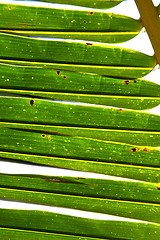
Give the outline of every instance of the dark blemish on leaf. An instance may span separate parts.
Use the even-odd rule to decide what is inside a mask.
[[[32,25],[28,23],[22,23],[17,25],[20,27],[21,25],[21,27],[25,27],[25,26],[29,27],[33,27],[37,25]]]
[[[49,179],[44,179],[45,181],[50,182],[57,182],[61,183],[62,181],[58,179],[53,179],[49,178],[51,179],[47,178]]]
[[[55,132],[50,132],[54,135],[61,136],[71,136],[73,135],[66,134]]]
[[[125,80],[125,81],[122,82],[126,84],[128,85],[130,82],[129,80]]]
[[[9,5],[9,9],[10,11],[12,7],[10,6],[12,5]]]
[[[160,187],[157,187],[158,190],[160,190]]]
[[[51,136],[49,136],[48,140],[50,141],[51,140]]]
[[[30,101],[30,105],[33,106],[34,102],[34,100],[32,98]]]
[[[118,109],[117,113],[118,115],[118,113],[124,111],[122,109]]]
[[[86,43],[87,46],[92,46],[94,44],[90,43]]]
[[[83,23],[88,23],[85,21],[83,21]]]
[[[77,182],[73,180],[65,179],[60,179],[48,178],[43,180],[46,180],[44,181],[51,182],[63,183],[76,184],[82,184],[87,185],[85,183]]]
[[[136,148],[131,148],[133,149],[129,149],[131,150],[129,151],[136,152]]]
[[[147,153],[148,152],[147,148],[144,148],[143,151]]]
[[[134,83],[137,83],[137,80],[134,80]]]
[[[63,77],[65,80],[67,78],[65,74]]]
[[[74,179],[78,180],[82,180],[87,179],[82,177],[78,177]]]
[[[44,138],[45,136],[45,134],[40,135]]]
[[[57,75],[59,76],[60,75],[60,71],[56,71]]]
[[[94,13],[93,12],[89,12],[88,15],[93,15]]]

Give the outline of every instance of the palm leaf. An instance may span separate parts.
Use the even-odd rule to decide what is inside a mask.
[[[157,52],[158,40],[155,40],[155,29],[146,15],[142,8],[141,20],[136,20],[123,16],[89,9],[79,10],[73,10],[25,6],[14,4],[0,4],[1,13],[0,18],[0,71],[2,80],[0,84],[1,97],[0,106],[1,111],[0,126],[0,160],[45,165],[89,172],[94,172],[135,179],[143,182],[122,181],[69,177],[25,175],[0,175],[0,197],[5,199],[98,212],[145,221],[134,222],[128,219],[111,221],[97,220],[38,211],[0,209],[0,232],[3,239],[13,238],[18,239],[34,239],[38,238],[49,239],[88,239],[159,239],[160,232],[159,217],[159,150],[152,146],[159,146],[159,116],[141,112],[114,108],[57,102],[52,100],[76,101],[137,109],[148,109],[159,105],[159,85],[138,78],[150,72],[160,60]],[[146,27],[155,51],[155,56],[150,56],[133,50],[87,41],[110,42],[123,42],[138,34],[142,27],[142,23]],[[86,2],[78,0],[74,3],[80,6],[108,8],[113,6],[122,1],[104,1]],[[82,39],[88,42],[82,42],[41,38],[45,36],[72,39]],[[150,5],[152,17],[157,28],[157,21]],[[57,0],[57,3],[73,4],[65,0]],[[47,83],[45,88],[43,84],[44,78]]]

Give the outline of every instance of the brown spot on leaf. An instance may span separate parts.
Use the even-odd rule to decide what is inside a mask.
[[[136,152],[136,148],[133,148],[129,150],[132,152]]]
[[[148,152],[147,148],[144,148],[143,151],[147,153]]]
[[[123,110],[122,109],[118,109],[118,111],[122,112]]]
[[[134,80],[134,83],[137,83],[137,80]]]
[[[32,25],[28,23],[22,23],[17,25],[20,27],[24,27],[26,26],[29,27],[33,27],[37,25]]]
[[[49,136],[48,140],[50,141],[51,140],[51,136]]]
[[[83,21],[83,23],[88,23],[85,21]]]
[[[125,81],[122,82],[126,84],[128,85],[130,82],[129,80],[125,80]]]
[[[160,187],[157,187],[158,190],[160,190]]]
[[[45,134],[40,135],[44,138],[45,136]]]
[[[88,15],[93,15],[95,13],[91,12],[88,12]]]
[[[9,6],[9,10],[13,9],[12,8],[10,4]]]
[[[90,43],[86,43],[87,46],[92,46],[94,44]]]
[[[57,75],[60,76],[60,71],[56,71]]]
[[[74,179],[78,180],[84,180],[86,178],[80,177],[78,177]]]
[[[63,77],[65,80],[67,78],[65,74]]]
[[[30,105],[33,106],[34,102],[34,100],[32,98],[30,101]]]

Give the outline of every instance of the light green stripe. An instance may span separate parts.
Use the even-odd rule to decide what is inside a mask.
[[[70,39],[83,40],[88,41],[92,41],[106,43],[119,43],[127,41],[133,38],[139,34],[139,32],[59,32],[35,31],[29,31],[5,30],[0,30],[2,32],[6,32],[16,34],[29,36],[34,37],[32,36],[41,37],[57,38]]]

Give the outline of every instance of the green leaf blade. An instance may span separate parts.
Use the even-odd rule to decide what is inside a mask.
[[[113,66],[109,66],[85,65],[72,64],[52,63],[31,62],[23,61],[18,61],[12,60],[0,59],[0,63],[2,64],[17,65],[17,64],[24,67],[25,66],[31,67],[31,66],[35,68],[39,68],[38,70],[40,70],[40,68],[43,68],[48,71],[48,69],[55,69],[55,71],[64,70],[68,71],[86,73],[90,73],[107,76],[114,77],[114,78],[118,77],[125,78],[129,78],[131,79],[136,78],[143,77],[152,71],[153,68],[141,67],[121,67]]]
[[[1,28],[0,32],[10,33],[15,34],[33,37],[41,37],[54,38],[73,39],[79,40],[90,41],[106,43],[121,43],[129,40],[133,38],[139,34],[139,32],[64,32],[44,31],[29,31],[23,30],[25,31],[11,30],[2,30]]]
[[[1,94],[6,93],[11,94],[15,94],[18,96],[25,96],[38,97],[46,99],[51,99],[56,100],[67,101],[78,102],[94,104],[110,106],[119,107],[138,110],[145,110],[153,108],[159,105],[160,103],[160,98],[143,97],[119,96],[98,95],[79,94],[69,93],[46,92],[34,91],[18,90],[6,89],[0,89]]]
[[[132,18],[126,16],[104,12],[97,11],[77,10],[64,9],[52,8],[47,7],[47,8],[32,6],[28,6],[12,4],[0,4],[0,9],[1,13],[0,18],[0,29],[8,29],[23,30],[21,29],[30,30],[51,30],[51,31],[55,30],[70,31],[72,32],[77,31],[90,32],[94,31],[103,32],[135,32],[140,31],[142,27],[141,22]]]
[[[110,77],[87,73],[75,72],[64,70],[55,69],[51,67],[46,68],[42,66],[32,65],[31,64],[27,66],[20,63],[16,65],[7,64],[7,63],[0,63],[0,73],[1,77],[0,86],[1,89],[5,88],[10,89],[42,91],[51,92],[58,92],[79,93],[107,95],[137,96],[146,97],[160,97],[160,85],[141,79],[122,79]],[[44,77],[47,80],[44,87]]]
[[[97,139],[105,141],[110,141],[117,142],[126,143],[134,145],[146,146],[155,147],[159,147],[160,145],[160,132],[143,131],[123,130],[109,129],[105,129],[80,127],[76,127],[54,126],[48,125],[32,124],[14,123],[8,122],[0,122],[0,127],[10,128],[14,129],[35,131],[39,132],[51,134],[56,134],[60,136],[71,136],[88,138]]]
[[[9,59],[34,61],[38,61],[42,62],[44,61],[49,62],[83,64],[87,64],[91,65],[94,64],[98,65],[138,67],[154,67],[156,63],[154,57],[149,56],[142,53],[127,49],[126,49],[104,45],[96,44],[89,46],[85,43],[70,42],[62,41],[50,41],[18,36],[2,33],[0,33],[0,52],[1,50],[0,58]],[[19,51],[16,50],[18,46]],[[81,51],[81,55],[79,54]]]
[[[15,129],[0,128],[1,135],[0,140],[0,150],[3,151],[22,153],[28,153],[36,155],[51,156],[56,157],[73,158],[81,160],[84,159],[91,161],[107,162],[114,163],[131,164],[143,166],[149,166],[160,167],[160,150],[150,147],[138,146],[120,143],[111,142],[98,140],[94,139],[84,138],[69,136],[59,136],[56,134],[46,134],[42,132],[38,133],[34,132]]]
[[[158,204],[147,204],[138,202],[138,203],[134,202],[115,200],[99,198],[83,197],[67,195],[47,193],[35,191],[30,191],[4,188],[0,188],[0,195],[2,199],[7,199],[17,201],[27,202],[36,204],[40,204],[52,206],[69,208],[74,209],[86,211],[96,212],[105,214],[109,214],[117,216],[130,218],[157,223],[160,223],[159,216],[160,212],[160,208]]]
[[[142,112],[127,110],[122,110],[111,108],[95,106],[80,105],[72,104],[60,103],[46,100],[26,98],[14,97],[0,97],[1,121],[4,121],[24,123],[55,125],[68,126],[100,128],[118,129],[125,130],[135,130],[160,131],[159,122],[160,124],[160,116],[152,114]],[[54,111],[54,115],[52,114]]]
[[[36,175],[4,174],[0,174],[1,181],[0,186],[2,188],[32,191],[60,194],[64,195],[89,197],[90,198],[97,198],[118,200],[139,202],[146,203],[151,203],[158,204],[160,203],[159,190],[158,188],[159,184],[150,183],[142,182],[138,182],[114,180],[88,178],[70,177]]]
[[[17,240],[21,239],[26,240],[37,240],[39,237],[39,239],[48,240],[83,240],[97,240],[94,238],[86,237],[72,236],[61,234],[57,234],[42,232],[34,231],[22,230],[18,229],[4,228],[0,228],[0,234],[3,239],[4,240],[12,239],[13,240]],[[100,240],[102,240],[101,238]]]
[[[0,221],[0,226],[3,227],[7,226],[9,228],[24,229],[26,230],[51,232],[63,234],[67,234],[71,235],[92,237],[101,238],[110,238],[127,239],[125,238],[132,239],[137,239],[137,237],[142,240],[155,239],[159,238],[160,234],[160,228],[159,224],[141,223],[134,222],[116,221],[107,221],[90,219],[64,215],[56,214],[42,211],[26,210],[15,210],[1,209],[0,212],[1,216]],[[42,221],[38,221],[39,218]],[[92,232],[90,231],[92,228]]]
[[[115,6],[122,2],[122,0],[95,0],[94,2],[91,0],[90,0],[86,2],[83,0],[56,0],[56,2],[56,3],[61,4],[67,4],[71,5],[70,4],[79,6],[95,8],[104,9],[110,8]],[[55,1],[51,0],[37,0],[40,1],[54,3],[55,3]]]
[[[158,183],[160,178],[160,169],[158,168],[153,168],[141,166],[123,164],[100,162],[90,161],[84,160],[80,160],[65,158],[52,157],[36,155],[24,154],[0,151],[0,157],[1,161],[15,162],[22,163],[27,163],[53,167],[81,171],[97,173],[109,175],[114,176],[127,178],[156,183]]]

